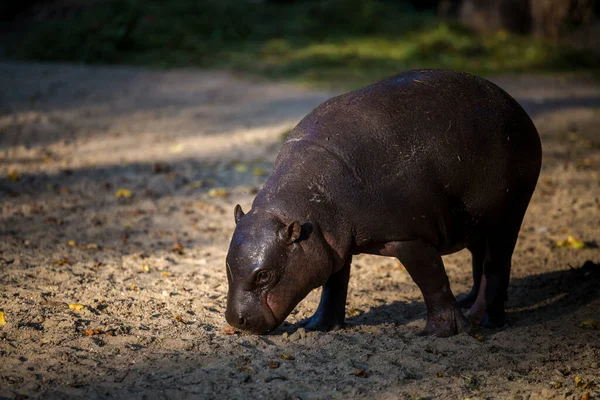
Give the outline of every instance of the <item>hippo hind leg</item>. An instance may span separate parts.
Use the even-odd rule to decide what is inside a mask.
[[[467,247],[472,256],[472,265],[473,285],[469,293],[458,300],[458,304],[462,308],[468,309],[473,306],[478,296],[480,288],[483,272],[483,268],[486,252],[487,241],[485,238],[482,240],[478,240]]]
[[[486,248],[478,294],[476,299],[467,314],[471,321],[491,328],[500,327],[505,324],[505,305],[511,270],[511,261],[522,219],[521,217],[509,224],[497,225],[490,228],[486,236]]]
[[[307,329],[312,330],[327,331],[344,327],[345,315],[345,307],[350,273],[351,257],[345,263],[341,270],[331,275],[322,289],[320,303],[317,310],[314,315],[310,318],[301,322]]]
[[[388,242],[381,254],[396,257],[400,260],[422,292],[427,309],[427,325],[422,334],[445,337],[469,331],[470,327],[469,323],[462,313],[451,290],[440,254],[434,246],[421,240]]]

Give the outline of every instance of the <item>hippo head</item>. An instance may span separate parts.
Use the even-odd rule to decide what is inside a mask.
[[[238,204],[234,210],[236,225],[226,260],[227,277],[229,286],[226,318],[229,324],[238,329],[253,333],[265,333],[279,326],[299,302],[313,289],[323,285],[332,272],[332,263],[329,250],[323,237],[317,226],[309,222],[301,223],[297,220],[283,221],[273,213],[252,209],[246,216]]]

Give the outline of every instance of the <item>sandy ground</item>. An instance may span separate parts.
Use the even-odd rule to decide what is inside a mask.
[[[8,63],[0,63],[0,307],[7,324],[0,328],[0,398],[281,398],[315,399],[340,398],[414,399],[421,398],[559,398],[580,399],[600,398],[600,331],[591,319],[600,322],[600,106],[600,84],[585,79],[526,76],[494,79],[529,110],[542,136],[544,151],[542,174],[514,254],[507,327],[497,330],[482,330],[445,339],[415,335],[424,326],[425,308],[419,291],[395,259],[355,256],[348,298],[348,328],[330,333],[305,332],[293,324],[313,313],[320,293],[312,293],[276,332],[261,337],[223,332],[227,286],[224,259],[233,228],[233,207],[238,202],[247,210],[270,169],[285,132],[317,104],[333,94],[288,85],[253,81],[219,72],[174,71]],[[455,295],[463,294],[470,288],[470,255],[465,251],[444,258]],[[570,235],[588,244],[583,250],[555,246]]]

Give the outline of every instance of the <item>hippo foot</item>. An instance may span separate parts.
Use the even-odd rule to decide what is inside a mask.
[[[470,309],[473,305],[475,302],[477,298],[478,290],[473,289],[467,294],[459,299],[458,300],[459,307],[463,309]]]
[[[329,331],[341,329],[345,328],[345,322],[334,318],[327,318],[320,314],[316,314],[311,317],[300,322],[300,326],[303,326],[306,330],[313,331]]]
[[[490,329],[497,329],[503,327],[505,324],[505,314],[504,310],[493,312],[489,311],[473,305],[467,313],[467,317],[472,327],[479,327],[479,326]]]
[[[427,324],[424,330],[417,335],[422,336],[429,336],[433,335],[439,337],[447,337],[462,333],[468,333],[471,328],[469,321],[464,316],[458,307],[454,307],[452,308],[432,313],[428,316]]]

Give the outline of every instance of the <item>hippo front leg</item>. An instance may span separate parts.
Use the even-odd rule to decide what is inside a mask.
[[[331,275],[322,290],[320,303],[317,310],[313,316],[304,322],[306,329],[312,330],[327,331],[344,327],[345,315],[345,307],[350,273],[351,257],[345,263],[341,270]]]
[[[446,274],[440,254],[433,246],[421,240],[392,242],[386,244],[382,254],[397,257],[402,263],[422,292],[427,309],[427,325],[422,334],[443,337],[470,331],[470,324],[461,312],[456,300],[451,291],[448,278]]]

